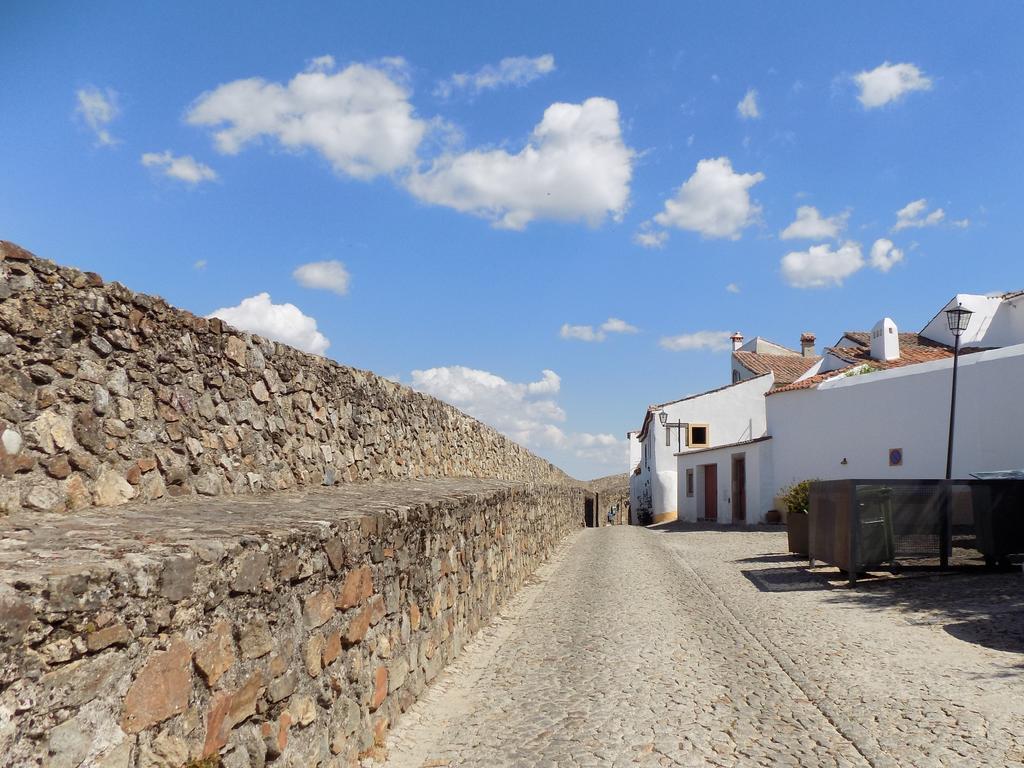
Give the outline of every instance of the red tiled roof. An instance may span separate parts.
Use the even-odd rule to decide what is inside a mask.
[[[778,393],[803,389],[808,389],[832,378],[841,376],[852,369],[855,366],[851,365],[844,368],[812,376],[806,379],[790,383],[773,389],[766,393],[766,396]]]
[[[825,381],[848,374],[855,368],[866,364],[870,367],[870,371],[885,370],[952,357],[954,351],[949,347],[918,336],[916,333],[900,333],[900,359],[888,361],[874,360],[870,355],[870,333],[846,332],[843,336],[853,341],[867,340],[868,346],[826,348],[828,352],[848,363],[846,367],[820,374],[773,389],[768,394],[812,388]]]
[[[953,355],[953,349],[946,345],[932,340],[915,333],[899,333],[900,359],[886,362],[872,359],[870,355],[870,342],[871,336],[869,332],[845,332],[844,337],[858,343],[858,347],[838,347],[828,349],[831,353],[851,363],[867,362],[876,368],[883,369],[942,359]]]
[[[900,332],[898,334],[901,352],[918,348],[941,349],[951,350],[947,345],[937,342],[913,332]],[[869,351],[871,343],[871,333],[862,331],[847,331],[842,335]]]
[[[736,351],[732,355],[743,367],[755,374],[761,374],[774,373],[776,387],[791,383],[805,373],[820,360],[820,356],[805,357],[801,355],[780,355],[756,353],[752,352]]]

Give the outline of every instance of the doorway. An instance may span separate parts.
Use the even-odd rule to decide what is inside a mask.
[[[585,527],[595,527],[596,517],[596,511],[595,499],[588,497],[585,500],[584,521]]]
[[[717,521],[717,464],[704,465],[704,519],[707,521]]]
[[[732,517],[734,522],[746,522],[746,499],[745,490],[746,486],[745,467],[745,455],[732,456]]]

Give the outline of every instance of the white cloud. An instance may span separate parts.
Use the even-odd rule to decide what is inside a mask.
[[[613,466],[621,468],[628,462],[629,450],[626,440],[607,433],[573,433],[567,441],[574,446],[574,452],[577,457],[589,460],[602,465]]]
[[[969,218],[962,218],[964,219],[954,220],[950,222],[953,226],[960,228],[966,229],[970,226],[970,222]]]
[[[193,263],[193,268],[198,271],[202,271],[206,269],[208,263],[206,259],[199,259]]]
[[[222,153],[234,155],[250,142],[265,137],[272,137],[288,150],[314,149],[329,161],[336,172],[364,180],[411,166],[428,124],[414,116],[407,89],[402,83],[404,62],[399,59],[381,61],[374,65],[356,63],[336,72],[333,57],[323,56],[313,60],[309,67],[285,85],[254,78],[232,81],[201,95],[188,110],[186,120],[191,124],[214,128],[215,145]]]
[[[926,199],[922,198],[909,203],[897,212],[897,221],[891,230],[895,232],[907,228],[921,228],[938,225],[946,217],[943,208],[938,208],[926,214],[928,206]]]
[[[618,318],[609,318],[596,329],[591,325],[579,325],[563,324],[560,330],[560,336],[564,339],[573,339],[588,342],[603,342],[609,333],[638,333],[638,328]]]
[[[102,91],[94,86],[90,86],[76,91],[76,112],[96,135],[97,143],[103,146],[113,146],[119,142],[108,131],[108,126],[120,113],[118,105],[118,94],[113,90],[109,88]]]
[[[889,271],[894,265],[903,260],[904,254],[902,250],[895,247],[893,242],[886,238],[880,238],[874,242],[871,249],[870,256],[870,260],[871,266],[884,273]]]
[[[739,294],[741,291],[739,287],[736,283],[730,283],[726,285],[725,290],[730,293],[735,294]]]
[[[540,380],[528,383],[511,382],[491,372],[460,366],[450,366],[413,371],[411,375],[413,388],[436,397],[457,407],[527,447],[550,454],[556,452],[556,458],[569,456],[608,466],[625,466],[626,441],[607,433],[567,432],[560,426],[566,419],[566,414],[555,399],[560,390],[560,378],[554,371],[544,370]]]
[[[858,98],[862,105],[867,109],[877,108],[898,100],[908,93],[915,91],[926,91],[932,88],[932,80],[913,64],[907,63],[892,64],[887,61],[873,70],[860,72],[852,77],[860,90]]]
[[[813,206],[801,206],[797,208],[796,219],[787,226],[780,234],[781,239],[812,239],[816,240],[836,238],[845,228],[850,213],[846,212],[829,217],[822,217],[819,211]]]
[[[733,332],[704,330],[695,332],[660,338],[659,344],[662,348],[672,351],[708,350],[713,352],[728,351],[732,349],[732,344],[730,338]]]
[[[564,436],[557,424],[565,421],[565,413],[553,398],[560,390],[560,379],[554,371],[544,370],[539,381],[528,383],[511,382],[490,372],[461,366],[449,366],[422,370],[414,370],[411,375],[413,388],[444,400],[504,433],[516,441],[528,445],[557,444]]]
[[[169,150],[161,153],[144,153],[141,157],[142,166],[156,168],[164,175],[194,185],[207,181],[212,181],[218,178],[217,174],[212,168],[196,160],[191,156],[175,156]]]
[[[811,246],[807,251],[796,251],[786,254],[781,261],[783,276],[791,286],[799,288],[818,288],[841,285],[845,279],[865,266],[859,243],[847,241],[834,251],[829,244]]]
[[[339,295],[346,295],[349,289],[350,275],[343,263],[337,260],[328,260],[309,263],[300,266],[293,271],[293,277],[298,283],[307,288],[328,290]]]
[[[714,159],[705,159],[698,162],[695,172],[678,190],[675,197],[665,202],[665,209],[653,218],[660,225],[699,232],[706,237],[738,239],[743,229],[756,221],[761,211],[760,206],[750,200],[749,188],[765,179],[764,173],[741,174],[733,171],[729,158],[722,157]]]
[[[293,303],[273,304],[269,294],[265,292],[243,299],[236,307],[220,308],[211,313],[206,317],[217,317],[240,329],[288,344],[306,352],[321,355],[326,351],[330,344],[329,340],[317,330],[317,324],[315,319],[304,314]]]
[[[633,239],[634,243],[646,248],[662,248],[668,239],[669,235],[668,231],[660,230],[643,229],[635,233]]]
[[[563,339],[573,339],[588,342],[599,342],[605,340],[605,335],[599,330],[595,331],[592,325],[574,325],[566,323],[561,326],[560,335]]]
[[[737,110],[741,118],[746,119],[758,119],[761,115],[757,99],[758,93],[755,89],[751,88],[746,93],[742,100],[737,105]]]
[[[618,318],[610,317],[601,326],[602,330],[609,333],[638,333],[638,328]]]
[[[581,104],[555,103],[548,107],[526,146],[515,155],[502,149],[474,150],[459,154],[444,153],[424,172],[413,172],[405,181],[410,192],[421,200],[485,218],[502,228],[522,229],[534,219],[583,220],[595,226],[608,214],[619,218],[627,206],[634,152],[622,142],[618,107],[615,101],[592,97]]]
[[[522,56],[504,58],[496,65],[488,65],[473,73],[458,73],[438,84],[435,94],[443,98],[449,98],[455,91],[468,90],[476,93],[509,85],[521,87],[555,70],[555,57],[549,53],[534,58]]]

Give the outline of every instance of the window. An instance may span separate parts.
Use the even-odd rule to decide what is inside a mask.
[[[734,384],[739,382],[741,379],[741,375],[739,371],[734,369],[732,372],[732,381]]]
[[[686,469],[686,497],[694,497],[694,469]]]
[[[687,447],[707,447],[709,444],[709,427],[705,424],[690,424],[687,435]]]

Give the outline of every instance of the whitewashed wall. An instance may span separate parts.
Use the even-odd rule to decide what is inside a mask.
[[[765,395],[775,379],[771,373],[681,401],[663,406],[668,415],[668,422],[683,422],[709,425],[709,438],[712,444],[723,445],[752,439],[766,434]],[[656,413],[643,443],[646,448],[646,457],[640,460],[641,473],[637,485],[638,493],[643,494],[644,482],[649,483],[653,517],[656,521],[671,520],[677,517],[677,464],[675,454],[678,450],[675,428],[671,430],[673,443],[668,447],[665,443],[665,428],[659,424]],[[684,434],[682,452],[693,450],[686,447]]]
[[[772,493],[773,477],[771,455],[771,440],[751,444],[725,447],[708,451],[679,455],[677,459],[678,484],[677,503],[680,519],[692,522],[702,518],[704,513],[704,468],[712,464],[717,465],[718,503],[718,524],[732,524],[732,483],[733,457],[741,455],[745,456],[746,496],[746,523],[751,525],[764,522],[765,513],[772,508]],[[689,468],[694,470],[694,495],[687,497],[686,492],[686,472]]]
[[[815,389],[776,393],[766,398],[768,429],[772,436],[773,484],[772,495],[785,486],[804,479],[879,478],[943,478],[945,471],[952,360],[947,359],[826,382]],[[1024,467],[1024,344],[962,356],[960,362],[953,472],[954,478],[968,478],[971,472]],[[890,448],[903,448],[903,466],[889,467]]]
[[[637,516],[640,508],[639,477],[633,473],[641,461],[641,454],[642,448],[637,438],[637,432],[628,432],[627,437],[629,445],[629,465],[627,470],[629,478],[629,494],[630,524],[638,524]]]

